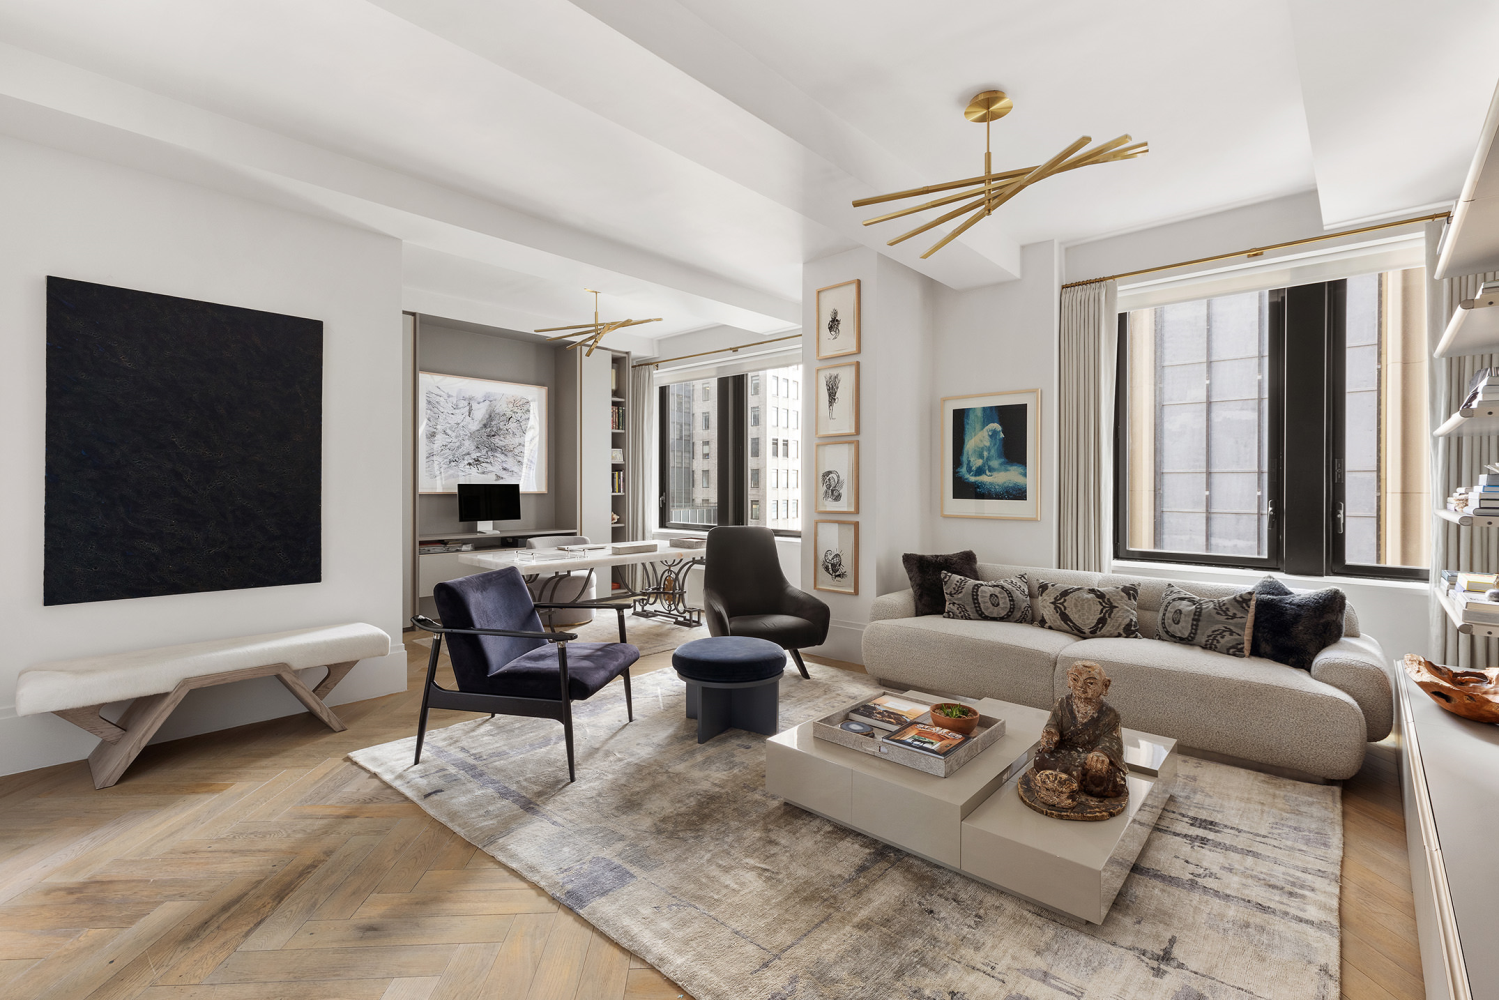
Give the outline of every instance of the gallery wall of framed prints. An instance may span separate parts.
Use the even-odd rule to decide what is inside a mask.
[[[958,517],[1040,520],[1040,389],[942,398],[940,417],[942,432],[941,516]]]
[[[859,361],[841,361],[816,368],[814,380],[815,436],[820,439],[814,447],[814,511],[819,514],[855,515],[859,512],[860,477],[858,440],[859,428]],[[851,520],[820,519],[812,522],[813,589],[854,596],[859,593],[859,522]],[[818,361],[845,358],[861,353],[861,280],[854,279],[818,289],[816,300],[816,354]]]

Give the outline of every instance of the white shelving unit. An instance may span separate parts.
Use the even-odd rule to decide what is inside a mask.
[[[1433,355],[1437,359],[1499,352],[1499,285],[1485,285],[1477,298],[1460,301]]]
[[[1499,638],[1499,625],[1478,624],[1463,621],[1460,608],[1456,601],[1443,591],[1436,590],[1437,598],[1449,618],[1460,633],[1492,638]]]
[[[1436,512],[1439,517],[1464,527],[1479,527],[1486,528],[1499,527],[1499,517],[1478,517],[1467,514],[1460,514],[1448,509],[1438,509]]]
[[[1499,434],[1499,401],[1474,407],[1465,407],[1455,413],[1433,432],[1433,437],[1489,435]]]

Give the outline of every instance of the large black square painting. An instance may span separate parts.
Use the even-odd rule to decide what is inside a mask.
[[[321,452],[322,322],[55,277],[48,277],[44,604],[51,605],[318,582],[321,577]]]

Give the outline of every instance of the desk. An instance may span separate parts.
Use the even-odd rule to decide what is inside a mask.
[[[702,611],[686,606],[686,575],[692,566],[702,563],[705,550],[675,548],[667,540],[636,543],[614,543],[622,545],[647,544],[654,546],[649,552],[615,553],[606,548],[577,553],[565,553],[558,549],[538,549],[464,552],[459,554],[461,563],[491,570],[515,567],[525,576],[568,573],[579,570],[610,569],[623,566],[641,566],[648,584],[640,590],[600,598],[596,603],[603,604],[622,597],[633,598],[632,613],[637,616],[660,618],[688,628],[702,625]]]

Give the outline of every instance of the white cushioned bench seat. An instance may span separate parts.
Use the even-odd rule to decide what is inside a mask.
[[[369,624],[353,623],[137,650],[129,652],[40,663],[23,670],[18,678],[15,713],[22,716],[117,702],[171,691],[185,679],[280,663],[295,670],[388,655],[392,644],[386,632]]]
[[[51,712],[101,738],[89,761],[96,788],[113,785],[190,690],[271,675],[334,732],[347,728],[322,699],[363,659],[389,655],[392,640],[382,629],[361,622],[223,639],[36,664],[22,671],[17,682],[16,713],[23,716]],[[295,671],[325,665],[328,671],[315,688],[307,688]],[[103,718],[98,711],[107,704],[129,700],[130,704],[116,723]]]

